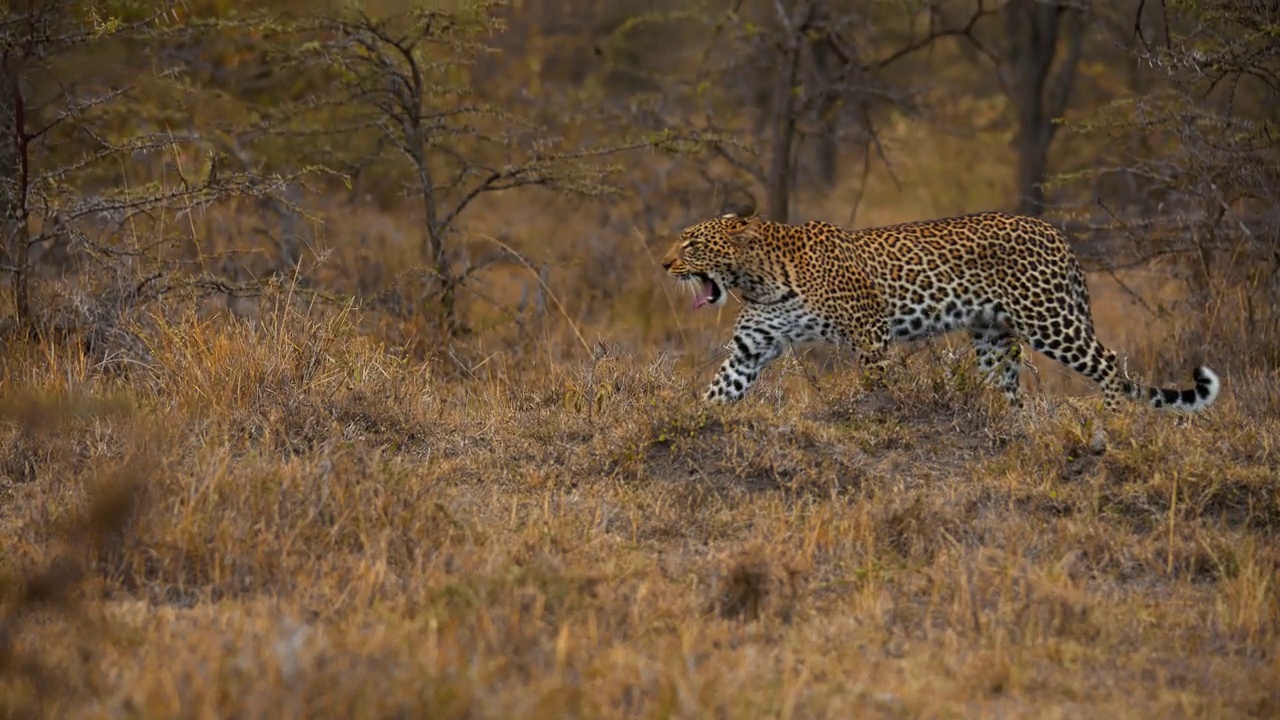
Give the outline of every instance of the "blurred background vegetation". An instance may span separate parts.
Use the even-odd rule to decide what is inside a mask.
[[[1214,0],[905,0],[891,3],[818,0],[409,2],[33,1],[10,3],[0,26],[4,86],[0,96],[0,199],[5,337],[69,337],[118,370],[145,361],[148,338],[140,318],[182,312],[255,316],[272,293],[360,309],[360,329],[394,352],[460,373],[497,350],[539,360],[581,351],[600,335],[633,343],[675,343],[683,331],[653,260],[683,225],[749,200],[778,220],[824,219],[855,227],[997,208],[1047,216],[1069,227],[1093,269],[1158,266],[1183,292],[1144,303],[1151,314],[1168,317],[1186,302],[1208,323],[1184,328],[1182,339],[1237,345],[1238,355],[1269,370],[1275,367],[1280,168],[1276,135],[1280,13],[1273,3]]]

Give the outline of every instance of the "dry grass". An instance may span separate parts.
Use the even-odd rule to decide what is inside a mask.
[[[1269,717],[1280,713],[1280,489],[1280,413],[1247,411],[1231,397],[1260,390],[1237,382],[1212,415],[1186,423],[1136,409],[1110,421],[1107,452],[1090,450],[1091,414],[1059,394],[1039,392],[1028,413],[1014,416],[965,369],[968,357],[943,345],[906,355],[884,391],[863,395],[837,358],[780,361],[748,402],[722,411],[700,405],[695,361],[641,346],[599,343],[592,356],[527,363],[500,353],[457,382],[394,356],[356,332],[357,315],[280,301],[252,320],[202,319],[193,312],[151,318],[151,363],[127,375],[103,376],[78,348],[14,342],[5,349],[0,423],[0,567],[8,581],[0,637],[0,702],[9,716],[88,717]],[[686,326],[697,348],[713,336]]]

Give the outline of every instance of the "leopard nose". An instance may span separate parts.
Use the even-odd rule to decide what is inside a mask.
[[[662,259],[661,264],[662,268],[669,271],[674,263],[674,259]]]

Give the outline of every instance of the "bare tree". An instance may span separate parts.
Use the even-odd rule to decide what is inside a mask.
[[[467,78],[474,61],[492,51],[486,39],[501,28],[495,12],[505,3],[487,0],[456,10],[418,7],[381,17],[357,10],[284,21],[281,48],[287,66],[319,72],[314,92],[278,112],[271,131],[311,140],[311,157],[349,176],[376,165],[383,172],[393,167],[422,214],[421,259],[432,281],[423,307],[438,313],[442,334],[448,339],[467,332],[458,308],[458,293],[485,263],[460,256],[455,238],[461,233],[460,223],[478,197],[533,185],[581,195],[600,195],[614,191],[608,180],[617,169],[604,161],[609,155],[650,145],[645,139],[599,147],[570,146],[543,127],[483,100]],[[331,140],[340,135],[344,138],[341,148]]]
[[[1112,150],[1104,161],[1084,172],[1056,179],[1065,190],[1078,190],[1082,216],[1090,218],[1078,234],[1091,235],[1103,267],[1141,266],[1159,259],[1164,273],[1182,271],[1194,312],[1180,314],[1187,331],[1241,372],[1273,372],[1280,364],[1280,161],[1280,7],[1272,3],[1201,0],[1195,3],[1139,3],[1132,27],[1137,40],[1135,55],[1156,80],[1153,91],[1124,96],[1066,127]],[[1168,17],[1142,16],[1152,5]],[[1264,395],[1254,401],[1271,408],[1275,399]],[[1136,178],[1136,182],[1101,182],[1111,178]]]
[[[1005,53],[999,68],[1017,117],[1015,144],[1018,156],[1018,211],[1032,215],[1042,214],[1045,207],[1044,183],[1047,172],[1049,151],[1069,101],[1091,10],[1090,0],[1010,0],[1003,8],[1005,24]]]
[[[965,38],[993,64],[1002,91],[1012,106],[1016,121],[1014,143],[1018,161],[1017,176],[1017,212],[1037,216],[1044,212],[1046,201],[1044,185],[1048,172],[1048,156],[1070,99],[1087,31],[1093,18],[1092,0],[1007,0],[1000,9],[1003,25],[997,41],[985,41],[980,33],[967,33]]]
[[[838,147],[855,147],[868,156],[881,152],[877,132],[877,114],[889,107],[912,110],[917,99],[913,88],[896,84],[887,77],[892,66],[943,37],[970,33],[979,19],[995,11],[980,4],[967,20],[952,26],[931,24],[923,31],[892,39],[872,21],[871,8],[859,3],[840,3],[817,0],[780,0],[756,3],[738,2],[728,9],[704,5],[679,15],[681,22],[700,22],[705,38],[663,84],[668,93],[648,121],[663,127],[679,127],[687,136],[700,138],[718,158],[763,188],[765,216],[788,222],[798,170],[796,147],[807,138],[817,139],[828,161],[820,164],[819,176],[830,180],[835,174],[834,158]],[[910,26],[918,8],[903,6],[898,22]]]
[[[172,110],[151,102],[145,93],[177,88],[174,75],[165,69],[142,75],[105,71],[91,62],[95,52],[131,53],[141,47],[155,48],[187,34],[190,29],[174,21],[169,3],[121,7],[121,16],[109,15],[101,7],[68,0],[26,3],[0,18],[0,127],[0,228],[4,233],[2,269],[9,281],[14,312],[21,326],[33,327],[32,285],[40,265],[39,250],[53,246],[68,249],[129,284],[131,295],[157,291],[156,280],[167,274],[157,255],[165,247],[191,240],[173,232],[175,218],[233,196],[264,196],[275,191],[281,183],[247,173],[217,173],[215,167],[195,168],[207,148],[197,135],[168,127]],[[184,172],[182,157],[191,162]]]
[[[1280,116],[1280,9],[1273,4],[1207,0],[1184,8],[1163,24],[1172,26],[1167,37],[1156,40],[1143,34],[1141,18],[1133,24],[1140,41],[1136,53],[1144,65],[1164,79],[1166,91],[1122,99],[1101,109],[1077,130],[1087,133],[1105,132],[1121,140],[1131,136],[1163,138],[1153,152],[1124,151],[1085,176],[1131,174],[1142,178],[1140,198],[1098,198],[1120,224],[1144,229],[1148,254],[1190,253],[1199,257],[1206,274],[1210,266],[1209,255],[1220,250],[1230,254],[1238,268],[1257,260],[1280,270],[1280,243],[1280,139],[1275,132]],[[1136,218],[1114,208],[1123,202],[1143,209],[1148,217]]]

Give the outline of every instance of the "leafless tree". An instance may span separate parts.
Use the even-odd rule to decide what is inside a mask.
[[[1161,261],[1166,271],[1181,269],[1195,312],[1188,313],[1188,331],[1197,333],[1240,370],[1274,371],[1280,363],[1280,190],[1280,5],[1274,3],[1203,0],[1188,4],[1139,3],[1131,26],[1136,37],[1135,55],[1154,79],[1151,91],[1124,96],[1066,127],[1112,149],[1106,160],[1090,170],[1055,180],[1065,189],[1079,191],[1079,215],[1088,218],[1077,233],[1092,238],[1098,262],[1109,269]],[[1111,178],[1134,178],[1133,182],[1104,182]]]
[[[1049,153],[1070,100],[1088,29],[1093,21],[1092,0],[1008,0],[998,9],[1002,27],[993,39],[987,39],[983,33],[967,33],[965,38],[991,62],[1002,90],[1012,106],[1015,118],[1014,146],[1017,156],[1017,212],[1038,216],[1045,211],[1046,199],[1044,184],[1049,173],[1048,162]]]
[[[1095,124],[1114,132],[1159,137],[1158,152],[1140,155],[1127,153],[1097,172],[1133,172],[1144,179],[1145,206],[1158,208],[1159,216],[1145,220],[1159,229],[1154,235],[1166,239],[1160,252],[1193,250],[1207,273],[1210,254],[1219,251],[1231,254],[1239,268],[1256,259],[1280,270],[1280,142],[1275,129],[1280,122],[1280,9],[1275,3],[1236,3],[1223,0],[1205,0],[1171,18],[1172,31],[1159,41],[1142,34],[1138,54],[1144,64],[1165,78],[1169,91],[1125,100],[1104,109]],[[1141,22],[1135,22],[1135,32],[1143,33]]]
[[[1003,83],[1013,104],[1017,118],[1015,142],[1018,158],[1018,211],[1032,215],[1042,214],[1045,206],[1044,182],[1048,171],[1048,154],[1069,101],[1091,12],[1091,2],[1087,0],[1010,0],[1002,10],[1005,22],[1005,50],[1000,67]]]
[[[785,222],[790,218],[793,192],[798,174],[797,147],[808,138],[818,141],[827,157],[819,166],[819,176],[829,181],[835,174],[834,159],[838,147],[860,148],[867,158],[882,152],[877,135],[878,113],[889,107],[911,110],[917,99],[913,88],[893,83],[887,73],[894,65],[943,37],[970,34],[979,19],[995,12],[981,4],[966,19],[954,25],[928,23],[926,29],[897,38],[875,26],[871,3],[842,3],[820,0],[776,0],[772,2],[743,2],[729,6],[703,5],[679,15],[682,23],[699,22],[708,40],[694,45],[694,56],[684,57],[673,76],[662,82],[668,94],[653,113],[650,123],[677,128],[702,139],[716,156],[763,188],[765,216]],[[903,6],[898,22],[909,25],[916,14],[936,17],[929,2],[916,7]]]
[[[611,193],[609,156],[651,145],[644,139],[595,147],[568,144],[538,124],[483,100],[467,79],[474,61],[492,51],[486,39],[501,29],[496,12],[504,3],[486,0],[457,11],[423,6],[379,17],[358,10],[282,20],[281,62],[291,68],[317,69],[321,77],[307,97],[278,109],[272,132],[312,139],[312,158],[350,176],[370,167],[395,168],[422,215],[421,258],[434,287],[423,303],[438,313],[442,334],[449,339],[467,331],[458,308],[458,293],[485,263],[459,257],[455,241],[462,221],[474,202],[484,195],[535,186],[584,195]]]

